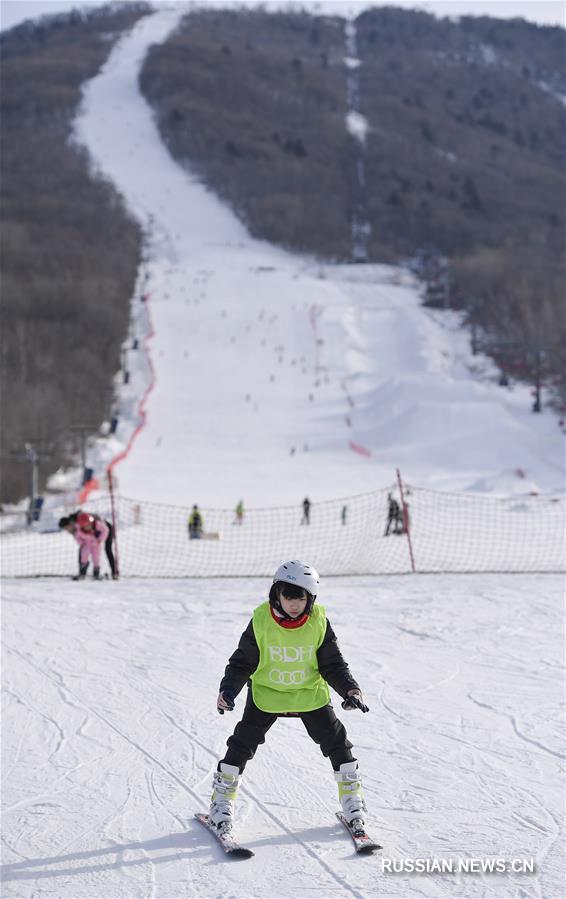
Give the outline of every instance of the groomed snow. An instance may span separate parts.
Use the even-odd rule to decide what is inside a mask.
[[[257,854],[246,865],[231,865],[191,817],[195,810],[206,808],[212,771],[243,706],[243,693],[234,714],[221,717],[214,710],[218,681],[254,606],[263,599],[268,584],[257,579],[99,584],[7,582],[4,600],[4,804],[4,897],[192,897],[483,896],[561,896],[561,826],[563,812],[560,773],[564,756],[560,712],[562,694],[561,581],[557,576],[473,576],[328,579],[321,590],[329,615],[371,710],[368,715],[341,712],[363,770],[371,828],[384,844],[385,858],[535,857],[537,875],[411,876],[379,874],[379,859],[352,858],[352,847],[333,820],[337,797],[330,767],[297,721],[279,721],[248,768],[238,808],[240,836]]]
[[[384,845],[383,858],[535,858],[537,874],[414,875],[381,873],[379,857],[359,858],[333,818],[338,800],[330,766],[297,720],[278,721],[247,769],[238,806],[239,834],[257,855],[250,862],[230,863],[192,817],[195,810],[206,809],[212,773],[244,705],[241,693],[234,713],[220,717],[215,710],[217,687],[227,661],[256,604],[266,596],[267,580],[160,581],[107,583],[7,582],[4,588],[4,896],[115,899],[228,896],[249,899],[312,897],[557,897],[563,894],[561,770],[565,759],[561,718],[563,659],[561,635],[562,581],[558,576],[473,576],[326,579],[321,596],[354,674],[360,681],[371,713],[338,711],[348,730],[363,772],[371,829]]]

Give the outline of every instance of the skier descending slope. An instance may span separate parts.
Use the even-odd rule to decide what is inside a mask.
[[[328,684],[344,698],[343,708],[367,711],[360,689],[340,651],[334,632],[322,606],[315,604],[319,586],[319,576],[313,567],[297,560],[281,564],[275,574],[268,601],[258,606],[226,668],[217,701],[217,709],[221,714],[234,709],[234,701],[247,680],[251,681],[243,716],[227,742],[228,750],[214,775],[211,805],[206,823],[221,840],[242,851],[233,841],[232,832],[235,800],[242,772],[270,728],[280,716],[300,717],[308,733],[332,763],[343,813],[340,818],[355,839],[365,840],[366,848],[379,848],[371,843],[364,830],[364,805],[360,772],[344,727],[335,714],[330,701]]]

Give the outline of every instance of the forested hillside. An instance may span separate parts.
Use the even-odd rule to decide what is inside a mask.
[[[348,135],[343,124],[346,112],[343,62],[344,48],[343,21],[337,18],[318,18],[305,13],[276,13],[242,8],[237,11],[200,11],[185,18],[181,27],[163,44],[152,47],[142,72],[141,87],[154,107],[163,136],[175,158],[190,165],[225,200],[229,202],[254,235],[298,250],[347,259],[350,245],[349,224],[351,213],[351,165]]]
[[[80,15],[75,13],[23,24],[1,36],[1,229],[2,335],[1,358],[2,400],[1,448],[3,477],[1,501],[13,501],[28,492],[28,465],[23,457],[25,442],[31,442],[47,454],[40,470],[42,480],[77,452],[73,427],[87,425],[94,432],[111,411],[113,377],[120,366],[120,346],[127,333],[130,305],[140,253],[141,232],[126,212],[112,187],[93,176],[85,154],[70,142],[72,122],[80,100],[82,83],[97,72],[122,32],[148,10],[145,4],[129,4]]]
[[[364,13],[355,21],[359,61],[360,109],[369,124],[364,150],[370,261],[399,261],[425,255],[449,260],[440,303],[466,309],[471,322],[481,326],[483,344],[508,374],[526,378],[541,376],[558,402],[565,389],[563,376],[565,329],[562,307],[565,283],[565,105],[564,30],[544,28],[518,20],[464,18],[457,22],[415,11],[380,7]],[[169,41],[151,50],[141,78],[142,88],[154,106],[163,137],[178,160],[189,165],[232,206],[253,233],[293,249],[343,261],[352,259],[353,164],[351,138],[345,127],[347,83],[345,21],[338,18],[269,14],[261,10],[205,11],[191,14]]]
[[[565,174],[566,80],[564,30],[557,28],[542,28],[524,21],[465,17],[456,22],[415,11],[382,8],[366,12],[357,21],[362,108],[370,123],[366,152],[369,215],[372,227],[370,249],[373,257],[412,255],[418,247],[431,246],[450,259],[450,302],[463,307],[484,329],[484,343],[507,373],[533,377],[539,365],[543,376],[563,392],[565,321],[563,313],[565,282]]]

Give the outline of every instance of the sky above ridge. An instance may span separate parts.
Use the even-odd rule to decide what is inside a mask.
[[[501,18],[510,18],[521,17],[541,25],[566,25],[566,16],[564,3],[553,0],[492,0],[488,2],[481,0],[431,0],[431,2],[412,2],[412,0],[387,0],[387,2],[374,2],[370,0],[323,0],[318,2],[306,1],[300,5],[310,8],[315,12],[335,12],[342,15],[355,14],[370,6],[389,5],[421,9],[439,16],[484,15]],[[0,0],[0,29],[6,30],[27,19],[34,19],[42,16],[90,6],[102,5],[105,0]],[[220,6],[243,5],[241,0],[236,3],[223,0],[207,0],[206,5],[213,3]],[[258,5],[263,0],[242,0],[246,5]],[[164,0],[158,0],[154,5],[172,5]]]

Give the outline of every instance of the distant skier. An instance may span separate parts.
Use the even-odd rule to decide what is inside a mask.
[[[235,508],[235,515],[234,524],[242,525],[244,518],[244,505],[241,499],[237,504]]]
[[[343,505],[341,512],[341,522],[343,526],[345,526],[347,522],[347,513],[348,509],[347,505]]]
[[[397,535],[403,533],[403,521],[400,506],[396,499],[389,493],[387,498],[388,504],[387,517],[387,521],[384,536],[388,537],[392,527],[394,528],[393,533]]]
[[[201,539],[203,535],[203,518],[197,504],[194,504],[188,520],[188,530],[190,539]]]
[[[310,513],[311,503],[307,496],[305,498],[302,505],[303,511],[303,516],[301,521],[301,525],[310,525]]]
[[[119,576],[113,551],[114,533],[114,529],[112,523],[106,519],[102,519],[99,515],[93,513],[93,518],[97,521],[103,521],[109,531],[104,544],[105,552],[110,569],[112,579],[117,580]],[[81,514],[81,509],[77,511],[59,519],[59,528],[65,530],[76,539],[76,532],[78,528],[77,521],[78,516]],[[80,549],[79,551],[79,570],[80,568]]]
[[[91,558],[93,565],[93,578],[101,581],[100,568],[100,554],[102,545],[106,542],[108,535],[108,528],[105,522],[91,514],[86,512],[79,512],[76,521],[77,526],[74,536],[79,544],[79,572],[77,580],[83,580],[86,576]]]
[[[365,809],[360,772],[344,727],[332,708],[328,684],[343,698],[342,708],[369,711],[363,700],[361,691],[341,653],[323,607],[315,603],[319,587],[319,576],[311,565],[289,560],[276,570],[268,600],[258,606],[225,670],[217,700],[217,708],[220,713],[234,710],[236,698],[248,680],[248,693],[242,719],[227,742],[228,749],[214,775],[209,821],[220,833],[232,831],[234,803],[242,772],[278,717],[300,717],[309,735],[319,746],[324,756],[330,758],[344,815],[354,831],[363,832]]]

